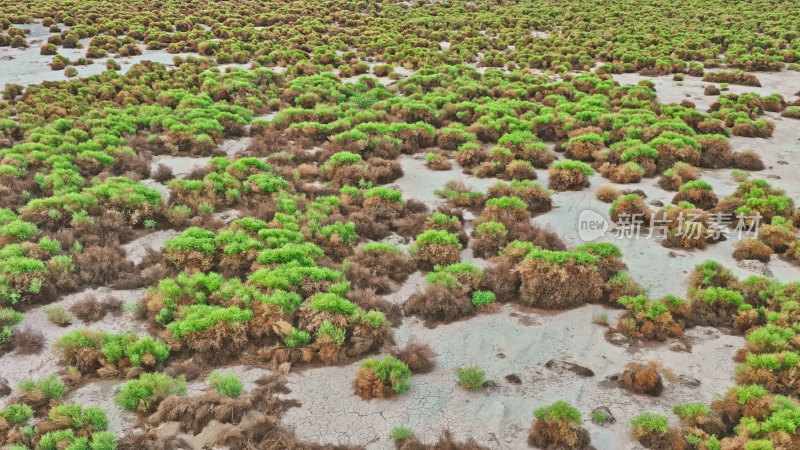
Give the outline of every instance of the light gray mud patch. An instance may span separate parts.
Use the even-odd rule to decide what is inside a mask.
[[[148,249],[158,252],[162,250],[166,241],[175,238],[181,234],[175,230],[160,230],[148,234],[126,244],[122,246],[128,259],[138,265],[146,255]]]
[[[172,169],[173,175],[177,178],[184,178],[190,174],[195,169],[204,167],[209,163],[212,158],[208,157],[173,156],[166,155],[156,155],[151,160],[151,171],[155,171],[160,163]]]
[[[403,170],[403,176],[389,186],[401,191],[406,199],[412,198],[423,202],[431,209],[444,200],[433,192],[442,188],[449,180],[459,180],[464,182],[475,190],[484,192],[499,180],[495,178],[480,178],[464,173],[459,165],[453,161],[453,169],[445,171],[434,171],[427,168],[424,154],[417,154],[413,155],[401,155],[398,159]]]
[[[40,49],[50,35],[48,28],[44,27],[37,23],[25,25],[21,28],[31,28],[32,34],[25,37],[30,41],[37,40],[27,48],[20,48],[0,47],[0,59],[9,58],[9,62],[3,64],[3,71],[0,71],[0,87],[8,83],[15,83],[25,86],[37,84],[47,81],[64,81],[69,79],[65,74],[65,70],[52,70],[49,64],[53,61],[54,55],[40,55]],[[126,57],[117,57],[110,55],[106,57],[94,59],[92,64],[73,66],[79,74],[72,79],[98,75],[107,70],[105,64],[109,59],[113,59],[119,63],[121,67],[120,73],[125,73],[132,65],[145,61],[152,61],[174,67],[173,58],[177,56],[184,57],[191,56],[191,53],[170,54],[165,50],[149,50],[140,44],[141,55]],[[82,48],[65,49],[59,46],[57,53],[73,61],[84,57],[89,46],[90,38],[80,40]],[[62,25],[62,29],[69,28]]]

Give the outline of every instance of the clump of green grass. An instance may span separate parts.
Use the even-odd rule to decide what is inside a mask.
[[[143,411],[149,411],[156,407],[161,401],[170,395],[183,395],[187,389],[187,385],[183,376],[176,379],[164,374],[158,373],[143,373],[138,379],[130,380],[121,388],[115,397],[115,403],[127,410],[132,411],[136,410]]]
[[[64,383],[58,378],[56,374],[52,374],[37,381],[27,379],[20,382],[19,381],[18,388],[21,392],[26,393],[37,391],[44,395],[46,397],[52,399],[61,399],[68,391],[68,389]]]
[[[606,423],[609,419],[608,415],[602,411],[601,410],[597,410],[592,413],[592,421],[597,424],[602,424]]]
[[[459,381],[459,383],[462,387],[471,391],[477,391],[484,387],[485,381],[485,371],[476,366],[469,367],[457,368],[455,371]]]
[[[413,431],[411,428],[404,426],[397,426],[392,430],[391,435],[392,439],[397,440],[404,440],[412,438],[414,435]]]
[[[212,371],[208,377],[208,381],[211,386],[221,394],[226,396],[235,398],[240,396],[242,392],[244,384],[235,373],[221,374],[217,371]]]
[[[42,309],[50,322],[60,326],[66,326],[71,324],[73,317],[71,313],[61,306],[53,306]]]

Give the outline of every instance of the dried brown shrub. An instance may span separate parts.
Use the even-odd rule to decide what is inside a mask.
[[[699,179],[700,175],[698,169],[688,164],[682,162],[678,162],[670,169],[672,170],[666,172],[659,178],[658,183],[661,188],[668,191],[676,191],[684,184],[689,181]]]
[[[87,286],[105,286],[111,284],[120,279],[125,278],[135,273],[135,268],[134,263],[127,259],[124,252],[119,246],[109,247],[92,246],[84,248],[82,252],[75,255],[73,260],[76,268],[75,274],[81,285]]]
[[[552,200],[549,193],[545,188],[538,184],[528,185],[516,185],[499,182],[488,188],[488,198],[495,198],[509,196],[516,196],[525,202],[528,206],[528,211],[532,214],[542,213],[552,209]]]
[[[758,421],[764,420],[772,411],[771,406],[774,402],[774,397],[769,394],[761,396],[753,396],[749,398],[743,404],[739,402],[738,393],[738,389],[734,387],[729,389],[723,397],[713,400],[711,404],[711,410],[723,423],[729,432],[733,432],[734,427],[739,424],[741,417],[752,417]]]
[[[515,301],[519,295],[519,289],[521,285],[521,279],[518,271],[516,267],[517,262],[504,257],[495,259],[496,263],[490,266],[484,270],[486,287],[495,294],[498,302],[504,302]]]
[[[633,312],[630,311],[618,321],[617,330],[636,338],[657,341],[664,341],[670,337],[680,337],[683,333],[683,328],[675,321],[671,312],[664,312],[654,319],[647,317],[645,311]]]
[[[536,420],[532,425],[528,437],[528,446],[549,450],[567,450],[574,449],[591,450],[595,448],[590,444],[591,439],[588,431],[576,424],[564,419],[558,420],[545,418]]]
[[[97,300],[96,296],[92,295],[88,295],[72,305],[69,309],[74,315],[83,321],[89,323],[101,320],[106,314],[111,313],[118,314],[122,312],[123,304],[121,300],[115,297],[108,297],[101,302]]]
[[[250,343],[248,337],[246,325],[240,323],[230,324],[220,322],[202,331],[182,336],[180,340],[174,338],[170,335],[164,338],[176,353],[191,351],[193,356],[209,365],[219,365],[239,358]]]
[[[363,309],[367,311],[376,310],[382,312],[393,325],[398,325],[402,319],[402,311],[400,306],[387,300],[376,293],[374,290],[368,288],[366,289],[355,289],[347,293],[346,297]]]
[[[370,400],[374,398],[387,398],[395,394],[389,382],[382,380],[376,372],[369,368],[361,367],[356,374],[356,378],[353,382],[354,394],[365,400]]]
[[[285,394],[289,392],[281,375],[269,375],[256,381],[257,387],[249,396],[237,398],[224,397],[214,391],[193,397],[171,396],[161,402],[157,411],[148,418],[149,425],[154,427],[167,422],[178,422],[179,430],[194,435],[201,433],[212,420],[221,424],[216,435],[216,445],[223,445],[233,449],[267,448],[272,449],[307,449],[328,448],[311,444],[300,444],[280,423],[281,416],[290,408],[299,406],[298,401],[278,398],[277,394]],[[149,441],[138,441],[147,448],[161,448],[156,446],[151,447]],[[129,433],[120,443],[134,436]]]
[[[534,258],[528,258],[521,263],[518,268],[521,278],[520,299],[525,305],[549,309],[561,309],[575,307],[585,303],[598,302],[602,299],[604,282],[593,265],[580,264],[571,259],[563,264],[557,264]]]
[[[159,164],[154,172],[151,173],[151,177],[156,181],[163,183],[170,180],[170,179],[175,178],[171,167],[167,166],[163,164]]]
[[[706,72],[703,77],[703,81],[715,83],[726,83],[747,86],[760,87],[761,84],[757,76],[754,74],[742,71],[722,71],[718,72]]]
[[[504,170],[498,177],[505,180],[533,180],[538,178],[533,166],[525,161],[517,160],[513,160],[505,166]]]
[[[432,270],[435,265],[439,265],[446,266],[460,261],[460,248],[455,246],[443,243],[429,243],[420,247],[416,256],[418,267],[422,270]]]
[[[635,220],[641,220],[644,225],[648,225],[653,214],[641,196],[631,194],[623,197],[615,201],[612,207],[613,210],[610,217],[612,222],[617,223],[621,223],[621,217],[628,217],[632,223]]]
[[[734,244],[735,248],[733,256],[737,261],[746,260],[757,260],[765,263],[769,262],[772,252],[771,248],[758,239],[750,238],[738,241]]]
[[[682,431],[676,428],[672,428],[663,433],[656,430],[641,428],[631,430],[631,437],[638,441],[644,448],[655,450],[684,450],[689,448],[685,439]]]
[[[154,429],[143,431],[130,431],[117,441],[117,448],[120,450],[139,450],[143,449],[154,450],[191,450],[193,447],[185,439],[174,436],[165,437]]]
[[[183,376],[188,382],[196,379],[202,374],[202,367],[193,357],[182,361],[175,361],[166,369],[165,373],[173,377]]]
[[[642,178],[645,173],[641,170],[637,170],[636,166],[628,165],[629,164],[618,165],[606,162],[597,169],[598,173],[599,173],[613,183],[623,184],[638,183]]]
[[[548,171],[549,175],[549,182],[548,187],[556,191],[579,190],[589,186],[589,181],[586,175],[581,170],[573,170],[559,169],[551,166]]]
[[[545,227],[528,222],[520,222],[511,227],[509,231],[510,236],[517,240],[529,242],[544,249],[558,251],[565,250],[566,246],[556,232],[549,225]]]
[[[611,185],[603,185],[597,188],[596,194],[596,198],[601,201],[607,203],[611,203],[623,194],[615,187]]]
[[[761,224],[758,230],[758,238],[775,252],[780,254],[786,252],[789,247],[797,240],[796,233],[796,229],[793,227],[788,227],[787,229],[769,224]]]
[[[14,329],[13,333],[11,346],[15,349],[17,354],[25,355],[38,354],[44,348],[45,340],[44,334],[39,330],[26,325],[26,326]]]
[[[733,156],[733,166],[738,169],[745,170],[759,171],[764,169],[765,167],[758,153],[753,150],[743,150],[745,151],[735,152]]]
[[[464,442],[458,442],[454,440],[452,434],[449,430],[445,430],[439,438],[437,442],[433,444],[425,444],[415,438],[407,439],[400,441],[396,441],[396,449],[399,450],[488,450],[488,448],[478,444],[471,438]]]
[[[390,354],[406,364],[412,373],[419,374],[428,373],[432,371],[436,364],[434,351],[427,345],[414,342],[409,342],[405,347],[393,349]]]
[[[717,206],[718,200],[716,195],[711,190],[699,188],[693,188],[681,190],[672,198],[672,204],[676,205],[683,201],[688,202],[703,210],[710,210]]]
[[[636,362],[632,362],[627,365],[625,370],[620,377],[620,379],[625,387],[635,393],[653,396],[659,396],[663,390],[663,386],[662,373],[668,380],[675,381],[675,375],[668,369],[664,367],[659,362],[650,360],[645,364]]]
[[[471,315],[475,313],[471,300],[466,295],[455,293],[446,287],[439,284],[427,286],[424,292],[419,292],[411,296],[405,303],[403,308],[406,315],[417,315],[428,322],[447,322],[460,319]]]
[[[450,160],[444,155],[440,154],[436,154],[436,156],[432,157],[426,158],[426,166],[432,170],[439,171],[446,171],[452,169],[452,164]]]
[[[413,260],[405,253],[401,250],[396,252],[392,251],[378,250],[366,251],[361,248],[350,257],[350,261],[360,264],[365,267],[369,268],[370,272],[377,276],[387,277],[397,282],[403,282],[416,268]]]
[[[732,146],[728,140],[701,136],[696,140],[701,146],[702,155],[699,163],[701,167],[715,169],[729,167],[733,162],[734,157]]]
[[[347,280],[351,283],[354,288],[371,290],[379,294],[386,294],[390,292],[392,288],[392,282],[387,276],[377,275],[372,272],[369,267],[355,262],[349,262],[343,265],[343,270]]]

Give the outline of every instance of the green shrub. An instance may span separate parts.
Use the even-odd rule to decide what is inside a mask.
[[[208,381],[211,386],[221,394],[230,397],[236,398],[240,396],[243,389],[244,384],[235,373],[230,373],[223,375],[216,370],[209,373]]]
[[[51,399],[58,399],[63,397],[68,391],[66,385],[58,378],[56,374],[52,374],[48,376],[39,380],[40,381],[26,380],[20,381],[18,385],[18,389],[23,392],[39,391],[47,397]]]
[[[560,170],[566,170],[570,171],[577,170],[583,172],[584,175],[589,176],[593,175],[595,172],[589,165],[585,163],[580,161],[570,160],[564,160],[553,163],[550,167]]]
[[[22,241],[26,240],[38,232],[38,229],[36,225],[31,223],[20,220],[15,220],[4,225],[0,226],[0,236],[13,236]]]
[[[477,391],[484,387],[485,381],[485,372],[477,366],[472,367],[458,368],[455,371],[461,386],[472,391]]]
[[[710,287],[701,291],[701,299],[703,302],[710,303],[722,302],[738,306],[742,305],[744,301],[741,293],[721,287]]]
[[[392,429],[391,438],[395,440],[403,440],[412,438],[414,434],[412,429],[408,427],[402,426],[398,426]]]
[[[558,401],[550,405],[538,408],[533,412],[537,420],[552,421],[559,421],[563,420],[569,422],[580,424],[581,420],[581,413],[574,407],[563,401]]]
[[[53,239],[49,238],[45,236],[45,237],[40,238],[39,243],[39,247],[43,250],[48,252],[52,254],[56,254],[57,252],[61,250],[61,244],[57,241]]]
[[[12,326],[20,323],[23,319],[23,314],[12,309],[8,308],[0,308],[0,345],[10,341],[13,334]]]
[[[679,189],[681,191],[692,189],[699,189],[711,191],[713,190],[712,186],[708,183],[702,180],[692,180],[680,186]]]
[[[183,231],[179,237],[165,241],[165,249],[190,250],[198,250],[208,255],[214,254],[216,247],[216,236],[214,232],[197,227],[190,227]]]
[[[127,410],[132,411],[139,409],[145,411],[149,410],[162,400],[170,395],[183,395],[186,391],[187,387],[185,379],[182,376],[176,379],[164,374],[158,373],[145,373],[140,375],[139,379],[130,380],[125,383],[115,397],[115,403]]]
[[[502,209],[506,209],[521,210],[527,209],[528,205],[524,201],[517,197],[513,196],[504,196],[490,199],[485,202],[485,207],[495,206]]]
[[[366,252],[381,251],[393,253],[399,253],[401,252],[400,248],[393,244],[381,242],[371,242],[363,245],[362,249]]]
[[[493,292],[489,291],[478,290],[473,293],[472,302],[474,306],[478,307],[490,304],[496,301],[496,297]]]
[[[336,294],[330,293],[317,293],[310,299],[309,306],[316,311],[329,311],[337,314],[350,315],[356,311],[356,305],[348,300]]]
[[[364,322],[368,324],[374,328],[379,328],[389,323],[383,313],[377,310],[365,311],[362,309],[358,308],[355,313],[351,317],[352,323],[356,324]]]
[[[192,305],[183,309],[181,318],[167,325],[167,329],[171,332],[174,338],[179,339],[186,335],[203,331],[219,323],[235,324],[247,321],[251,319],[253,315],[252,311],[248,310],[243,310],[234,306],[226,308],[217,306],[199,305]]]
[[[7,420],[10,424],[15,425],[21,424],[29,420],[33,415],[33,411],[27,404],[12,404],[0,411],[0,416]]]
[[[792,338],[796,334],[793,329],[780,327],[773,324],[769,324],[759,328],[748,334],[746,340],[758,345],[762,351],[770,352],[777,351],[784,349]]]
[[[384,381],[390,383],[392,388],[395,393],[401,393],[407,391],[411,385],[410,379],[411,373],[406,364],[390,355],[388,355],[381,360],[374,358],[370,358],[362,363],[360,367],[371,369]]]
[[[310,334],[307,331],[298,329],[293,326],[291,330],[284,339],[284,342],[287,347],[294,348],[303,346],[309,343],[311,338]]]
[[[551,264],[562,265],[572,261],[578,264],[594,264],[598,262],[598,257],[590,253],[583,251],[576,250],[570,251],[555,251],[547,250],[536,247],[528,253],[525,257],[527,260],[529,258],[541,260]]]
[[[738,403],[742,405],[746,404],[750,399],[754,398],[758,398],[764,396],[769,392],[765,388],[759,385],[750,385],[746,386],[735,386]]]
[[[456,223],[458,222],[458,218],[455,216],[449,216],[439,211],[435,211],[432,215],[427,217],[426,219],[438,225],[444,226]]]
[[[345,331],[337,327],[328,321],[324,321],[319,328],[316,335],[317,341],[329,340],[337,345],[341,345],[344,343],[346,336]]]
[[[634,430],[653,431],[660,433],[666,433],[669,429],[669,421],[667,416],[648,412],[644,412],[631,419],[631,424]]]
[[[143,358],[147,355],[152,355],[156,362],[160,362],[166,359],[169,355],[170,347],[165,343],[159,339],[155,339],[149,336],[143,338],[129,343],[125,349],[125,355],[129,357],[132,365],[139,366],[143,363]]]
[[[612,243],[602,242],[595,242],[584,244],[575,248],[574,251],[591,253],[600,257],[601,258],[606,258],[611,256],[622,257],[622,253],[618,246]]]
[[[754,440],[744,443],[744,450],[773,450],[774,448],[771,441],[764,439]]]
[[[456,234],[441,230],[427,230],[416,237],[416,244],[422,247],[423,246],[434,244],[439,244],[448,245],[454,247],[461,248],[461,245]]]
[[[367,198],[378,196],[382,197],[384,199],[394,202],[402,202],[402,192],[398,190],[391,189],[383,187],[375,187],[368,190],[364,192],[364,197]]]
[[[84,407],[78,404],[64,404],[52,408],[49,413],[49,418],[57,423],[65,423],[61,420],[68,420],[70,428],[77,429],[81,429],[86,427],[90,427],[96,431],[103,431],[107,429],[109,422],[106,414],[103,410],[96,406]]]
[[[136,333],[127,333],[113,334],[82,329],[73,331],[64,335],[56,342],[54,349],[58,352],[72,351],[83,348],[101,350],[108,361],[112,363],[117,363],[124,357],[128,357],[132,365],[139,366],[143,364],[147,355],[151,356],[155,363],[165,360],[169,356],[170,347],[162,341],[149,336],[137,340]]]
[[[700,415],[706,416],[710,416],[710,411],[708,407],[701,403],[696,403],[688,402],[686,403],[682,403],[677,405],[673,408],[673,412],[680,417],[687,418],[694,418]]]

